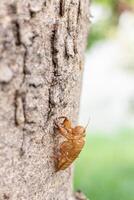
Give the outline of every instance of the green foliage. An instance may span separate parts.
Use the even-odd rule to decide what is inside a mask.
[[[106,38],[106,32],[104,32],[103,27],[99,26],[101,25],[99,23],[98,26],[93,26],[90,33],[88,37],[88,43],[87,48],[91,47],[91,46],[97,42]]]
[[[109,7],[113,10],[114,10],[117,5],[118,1],[119,0],[96,0],[92,1],[95,2]]]
[[[109,35],[108,33],[114,28],[115,30],[118,25],[119,13],[118,7],[119,1],[117,0],[93,0],[92,3],[97,4],[104,7],[105,11],[107,9],[111,10],[111,16],[107,16],[107,18],[99,21],[94,24],[91,25],[91,28],[90,33],[88,39],[88,43],[87,47],[90,48],[94,43],[99,41],[100,40],[107,38]],[[133,6],[134,4],[134,0],[125,0],[123,1],[127,4],[125,5]]]
[[[113,25],[111,28],[109,21],[105,21],[103,22],[99,22],[92,26],[88,37],[88,43],[87,48],[89,48],[95,44],[97,42],[105,39],[109,37],[111,31],[113,31],[115,27]]]
[[[119,2],[119,0],[93,0],[92,2],[107,6],[112,8],[113,11],[117,6],[117,5]],[[133,5],[134,4],[134,0],[121,0],[123,1],[120,0],[120,2],[122,2],[126,3],[130,5]]]
[[[134,134],[125,134],[121,132],[123,134],[116,136],[111,137],[101,136],[87,136],[87,142],[85,147],[80,157],[77,161],[75,170],[74,183],[75,190],[81,189],[91,200],[134,200],[134,156]]]
[[[109,15],[106,19],[102,20],[99,21],[91,25],[91,28],[90,33],[88,39],[88,46],[86,47],[90,48],[92,45],[100,40],[102,40],[106,38],[107,38],[108,34],[108,33],[113,27],[116,23],[117,21],[117,16],[112,14],[109,18]],[[112,9],[112,6],[109,8]],[[105,4],[105,8],[106,10],[106,6]],[[103,3],[102,1],[101,3]]]

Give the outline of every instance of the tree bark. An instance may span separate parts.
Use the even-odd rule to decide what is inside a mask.
[[[82,72],[83,70],[83,59],[88,29],[89,17],[88,0],[8,0],[0,0],[0,200],[8,199],[13,200],[67,200],[72,199],[72,180],[70,168],[63,171],[55,172],[55,163],[52,157],[54,153],[54,149],[58,147],[62,137],[54,131],[54,121],[57,117],[66,116],[71,119],[74,125],[77,121],[78,114]]]

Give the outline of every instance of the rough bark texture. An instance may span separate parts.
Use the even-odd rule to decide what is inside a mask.
[[[70,186],[72,182],[70,168],[66,170],[55,173],[54,159],[51,157],[54,153],[54,148],[58,148],[57,147],[62,138],[54,130],[54,119],[60,116],[67,116],[76,124],[78,114],[81,79],[82,74],[83,58],[85,48],[89,19],[88,0],[4,0],[0,0],[0,200],[10,199],[11,200],[67,200],[72,199],[72,190]]]

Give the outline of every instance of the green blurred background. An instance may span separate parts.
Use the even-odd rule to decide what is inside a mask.
[[[123,123],[119,118],[121,122],[118,127],[115,122],[112,122],[112,128],[107,129],[103,128],[101,129],[99,125],[94,128],[88,129],[86,139],[86,144],[84,148],[79,157],[75,163],[74,180],[74,191],[81,190],[91,200],[134,200],[134,100],[133,98],[129,105],[128,114],[122,119],[125,119]],[[118,30],[119,24],[121,17],[124,21],[124,13],[129,13],[133,18],[134,10],[134,0],[92,0],[91,5],[91,18],[92,24],[88,40],[88,55],[90,55],[91,50],[100,42],[103,44],[107,40],[111,40],[116,37]],[[130,68],[129,74],[134,80],[134,50],[133,55],[129,60],[132,58],[133,62],[126,62],[125,71],[122,72],[126,74]],[[101,15],[100,19],[94,20],[95,16],[101,9]],[[83,105],[87,101],[88,95],[83,97]],[[134,86],[130,93],[134,98]],[[132,33],[132,44],[134,47],[134,36]],[[103,112],[102,114],[102,120],[105,122],[107,115],[103,118]],[[122,65],[118,67],[122,70],[125,67]],[[81,110],[83,109],[83,115],[84,117],[85,111],[82,107]],[[117,99],[121,98],[117,93]],[[126,38],[125,45],[128,43]],[[101,116],[101,111],[98,115]],[[131,120],[131,123],[126,123]],[[130,83],[134,85],[134,82]],[[89,102],[90,100],[90,94],[89,96]],[[91,112],[89,107],[89,113]],[[79,113],[82,115],[82,112]],[[132,28],[134,29],[134,25]],[[97,49],[95,52],[97,53]],[[131,114],[130,116],[129,111]],[[90,77],[89,80],[90,83]]]
[[[74,184],[75,190],[80,190],[92,200],[134,200],[134,139],[133,130],[123,130],[116,136],[107,137],[102,135],[90,136],[88,135],[86,139],[86,144],[78,160],[76,161],[76,165],[74,179]]]
[[[102,16],[102,19],[95,21],[92,25],[88,39],[88,46],[86,47],[90,48],[93,45],[100,40],[104,39],[112,35],[114,31],[116,34],[116,31],[118,24],[119,19],[122,13],[127,11],[134,12],[134,0],[92,0],[91,3],[91,7],[93,4],[93,7],[99,7],[103,9],[102,12],[104,11],[104,16]],[[91,12],[91,23],[93,22],[92,18],[94,18],[94,15],[92,15],[92,10]]]

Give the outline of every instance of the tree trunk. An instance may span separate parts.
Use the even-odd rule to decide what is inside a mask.
[[[87,35],[89,17],[88,16],[88,0],[8,0],[0,0],[0,200],[8,199],[11,200],[59,200],[72,199],[72,190],[71,186],[72,182],[70,167],[64,171],[55,172],[55,162],[52,157],[54,153],[54,149],[59,147],[61,137],[54,131],[54,121],[57,117],[66,116],[73,121],[73,125],[77,122],[81,81],[83,62],[83,58]]]

